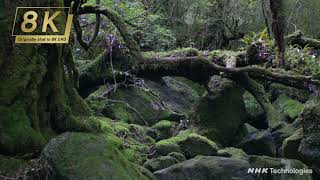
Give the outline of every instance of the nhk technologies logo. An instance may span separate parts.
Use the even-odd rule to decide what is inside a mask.
[[[12,33],[12,36],[15,36],[15,42],[18,43],[68,43],[73,19],[73,14],[70,13],[71,8],[67,7],[17,7],[14,22]]]

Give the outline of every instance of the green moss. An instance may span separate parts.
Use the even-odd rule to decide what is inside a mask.
[[[101,87],[95,92],[90,95],[86,100],[88,104],[96,113],[104,115],[112,119],[125,122],[130,124],[151,125],[155,124],[158,120],[162,119],[166,119],[170,116],[171,112],[160,105],[157,107],[153,107],[158,104],[158,99],[148,93],[146,89],[140,87],[136,87],[119,89],[108,98],[113,99],[109,101],[107,98],[100,97],[104,90],[105,87]],[[117,100],[117,102],[111,101],[113,100]]]
[[[231,143],[234,139],[236,133],[240,126],[247,117],[246,109],[245,105],[243,101],[243,90],[237,86],[234,82],[227,79],[219,76],[213,76],[210,80],[207,88],[211,91],[204,95],[202,97],[193,107],[189,117],[192,121],[195,127],[199,128],[199,134],[207,137],[213,141],[222,145],[227,145]]]
[[[161,154],[162,155],[166,155],[172,152],[183,152],[188,158],[194,157],[197,155],[215,155],[217,152],[218,148],[216,144],[212,141],[204,137],[192,132],[191,130],[187,130],[182,132],[176,136],[165,140],[162,140],[156,143],[156,147],[157,153]]]
[[[6,154],[13,154],[21,152],[32,152],[40,150],[46,142],[46,140],[39,131],[33,130],[29,117],[27,116],[22,104],[16,104],[10,107],[0,106],[0,115],[1,119],[0,124],[0,135],[1,139],[0,144],[0,149],[1,153]]]
[[[1,155],[0,156],[0,174],[10,174],[17,170],[22,168],[28,166],[28,161],[20,159],[17,159],[12,157],[8,157]]]
[[[227,147],[229,148],[222,149],[218,151],[218,155],[221,156],[233,158],[238,159],[248,160],[249,159],[249,155],[248,155],[241,149],[236,148],[232,147]]]
[[[178,162],[182,162],[186,160],[186,158],[183,154],[176,152],[172,152],[167,155],[170,156],[178,160]]]
[[[298,117],[298,116],[303,109],[304,107],[305,106],[301,103],[292,99],[285,95],[280,95],[276,101],[273,104],[275,107],[279,112],[284,114],[289,120],[293,120]]]
[[[192,80],[187,79],[183,77],[173,77],[173,78],[186,84],[191,87],[194,91],[196,91],[199,96],[202,96],[205,92],[206,90],[204,86],[192,81]]]
[[[175,164],[176,164],[177,160],[174,158],[170,156],[161,156],[159,157],[154,159],[150,159],[148,160],[144,163],[144,167],[153,172],[166,168]]]
[[[160,121],[151,128],[154,128],[155,129],[158,135],[158,139],[163,140],[161,139],[166,139],[172,136],[173,134],[174,129],[175,131],[176,124],[177,123],[173,122],[167,120],[164,120]]]
[[[183,48],[181,49],[177,49],[172,51],[156,52],[151,51],[149,52],[144,52],[143,55],[144,57],[149,58],[157,58],[174,57],[187,57],[198,56],[199,54],[198,50],[193,48]]]
[[[115,122],[114,124],[113,122],[113,127],[114,131],[118,136],[130,134],[129,127],[130,126],[126,123],[122,122]]]
[[[289,117],[291,118],[289,119],[295,119],[299,115],[302,110],[303,110],[304,106],[303,104],[297,101],[292,100],[288,100],[285,105],[284,110],[284,114]]]
[[[87,179],[121,179],[123,180],[146,179],[139,170],[133,165],[128,160],[117,147],[104,136],[82,133],[65,133],[60,135],[50,142],[43,151],[42,157],[48,161],[55,170],[56,179],[82,179],[84,176]]]

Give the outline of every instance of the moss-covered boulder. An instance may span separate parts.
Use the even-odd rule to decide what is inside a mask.
[[[218,156],[228,157],[236,159],[240,159],[247,160],[249,159],[249,155],[245,153],[242,149],[231,147],[227,147],[229,148],[223,148],[225,149],[218,150]]]
[[[289,124],[284,123],[276,128],[272,130],[272,136],[278,148],[279,147],[283,144],[283,142],[284,140],[294,134],[297,129],[301,128],[301,123],[299,119],[296,119],[293,123]]]
[[[247,122],[256,126],[261,127],[266,126],[261,123],[265,122],[262,120],[265,119],[265,113],[262,107],[261,106],[254,97],[255,96],[251,95],[247,90],[243,95],[244,102],[248,116]]]
[[[186,115],[187,115],[190,110],[190,108],[201,96],[205,88],[197,83],[182,77],[170,77],[166,76],[161,79],[162,80],[154,81],[145,80],[146,86],[152,91],[159,97],[160,97],[165,104],[167,108],[179,114]]]
[[[301,157],[299,158],[300,155],[298,151],[301,141],[303,137],[303,132],[301,127],[300,129],[296,130],[292,135],[284,140],[280,150],[281,156],[286,158],[293,159],[300,159],[301,161]]]
[[[154,173],[158,180],[174,180],[178,179],[189,180],[206,180],[210,179],[215,180],[215,179],[224,180],[236,179],[243,180],[253,180],[255,179],[253,175],[247,173],[248,169],[250,165],[247,161],[243,160],[223,157],[209,156],[196,156],[198,157],[174,165],[162,170],[158,171]]]
[[[276,145],[270,132],[270,131],[265,130],[257,132],[253,133],[252,133],[243,138],[243,139],[238,145],[238,147],[242,148],[247,154],[252,155],[262,155],[275,156],[276,154]]]
[[[183,154],[176,152],[172,152],[167,155],[170,156],[176,159],[177,160],[179,161],[177,162],[182,162],[186,160],[186,158]]]
[[[300,145],[298,150],[303,159],[303,161],[311,167],[312,167],[318,176],[320,175],[320,121],[320,109],[319,102],[313,101],[309,102],[309,104],[308,102],[300,116],[301,119],[303,131],[303,138]]]
[[[193,110],[190,116],[193,125],[199,128],[201,134],[218,143],[224,145],[228,145],[233,141],[239,127],[243,123],[247,116],[246,110],[242,96],[243,92],[235,83],[225,78],[221,78],[220,76],[213,76],[210,81],[208,89],[210,89],[209,93],[201,98],[197,104],[193,108]]]
[[[285,116],[288,121],[291,122],[298,117],[298,116],[301,112],[303,110],[304,106],[303,104],[297,101],[292,99],[285,95],[280,95],[277,99],[273,104],[276,109]]]
[[[245,137],[250,134],[258,132],[259,130],[247,123],[243,123],[245,124],[242,124],[239,128],[237,133],[234,139],[234,140],[233,144],[237,144],[238,143]]]
[[[117,136],[123,140],[125,149],[124,148],[124,153],[130,161],[135,163],[142,164],[147,158],[147,157],[155,143],[154,139],[147,135],[147,131],[152,128],[148,127],[134,124],[128,124],[124,122],[119,121],[117,122],[113,122],[111,125],[116,136]]]
[[[147,179],[139,170],[136,166],[129,162],[125,156],[120,152],[117,146],[109,138],[117,138],[111,134],[97,135],[82,133],[63,133],[49,142],[42,152],[42,157],[47,160],[55,172],[55,178],[60,179],[80,180],[83,179],[89,180],[104,179],[126,180],[124,179]]]
[[[141,80],[140,84],[136,84],[128,87],[119,87],[115,92],[109,87],[105,85],[97,88],[97,90],[90,94],[86,99],[87,104],[91,107],[91,109],[99,115],[103,115],[112,119],[120,120],[129,123],[152,126],[159,121],[164,119],[174,121],[178,121],[187,114],[192,104],[198,100],[200,96],[197,91],[190,87],[193,83],[185,79],[184,81],[189,83],[184,83],[181,78],[177,79],[170,77],[163,77],[162,79],[153,81],[145,79]],[[199,86],[194,85],[195,89]]]
[[[145,162],[143,166],[152,172],[158,171],[159,170],[164,169],[173,165],[177,163],[179,161],[174,158],[175,157],[167,156],[162,156],[152,159],[150,159]]]
[[[304,169],[308,170],[309,168],[304,164],[301,161],[292,159],[284,159],[265,156],[250,156],[249,162],[253,168],[264,168],[268,167],[268,173],[263,173],[256,175],[260,178],[257,179],[274,180],[289,180],[287,179],[294,180],[313,180],[311,172],[302,174],[298,173],[272,173],[270,168],[277,169],[277,170],[282,169],[286,170],[299,169],[299,170]]]
[[[166,120],[161,120],[163,121],[160,121],[153,126],[152,127],[157,133],[157,140],[160,140],[167,139],[173,136],[177,126],[177,123],[175,122],[170,121]]]
[[[271,97],[271,100],[274,101],[281,95],[285,95],[291,98],[300,102],[307,102],[310,96],[310,92],[309,92],[306,90],[302,90],[295,88],[291,87],[276,83],[271,83],[267,88],[267,92],[270,93]]]
[[[149,94],[147,90],[141,87],[123,88],[118,90],[110,96],[105,97],[104,93],[108,92],[108,86],[101,86],[98,90],[91,94],[86,100],[88,104],[97,114],[106,116],[112,119],[120,120],[129,123],[144,125],[150,125],[155,124],[158,120],[163,119],[169,119],[172,112],[168,110],[161,104],[157,98]]]
[[[169,154],[171,152],[182,152],[187,158],[191,158],[196,156],[199,155],[216,155],[217,153],[218,148],[216,144],[212,141],[206,138],[195,133],[193,133],[189,131],[186,131],[182,132],[176,136],[169,139],[163,140],[160,141],[156,143],[156,150],[158,154],[165,155]]]

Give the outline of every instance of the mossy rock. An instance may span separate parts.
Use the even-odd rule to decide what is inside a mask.
[[[266,118],[265,115],[265,113],[263,109],[259,103],[257,101],[253,95],[251,95],[247,90],[243,95],[244,102],[246,109],[246,110],[248,114],[248,118],[246,121],[251,124],[258,126],[263,122],[262,120]]]
[[[235,138],[234,137],[234,142],[233,144],[239,143],[243,138],[250,134],[258,132],[259,130],[247,123],[243,123],[245,124],[242,124],[238,130],[238,131]]]
[[[243,138],[243,140],[239,143],[237,147],[242,148],[247,154],[252,155],[262,155],[275,156],[276,154],[276,145],[271,134],[269,130],[262,130],[264,131],[260,131],[253,133],[252,133]]]
[[[223,148],[225,149],[218,150],[218,156],[228,157],[236,159],[248,160],[249,159],[249,155],[245,153],[242,149],[231,147],[227,147],[229,148]]]
[[[309,92],[305,90],[301,90],[296,88],[291,87],[276,83],[271,83],[267,88],[267,92],[271,94],[271,100],[274,101],[281,95],[285,95],[291,98],[300,102],[305,102],[309,100],[310,94]]]
[[[198,101],[202,94],[199,94],[200,89],[203,88],[203,87],[184,78],[170,77],[166,76],[162,78],[160,79],[162,80],[155,81],[145,80],[145,82],[149,89],[155,93],[158,97],[160,97],[165,104],[167,108],[179,114],[186,115],[188,114],[190,110],[190,106],[191,106],[196,102]],[[181,119],[176,119],[177,122]]]
[[[198,155],[212,156],[217,154],[218,147],[217,147],[216,143],[204,137],[194,133],[190,134],[189,134],[186,139],[179,142],[178,143],[184,153],[187,158],[192,158]]]
[[[299,157],[300,155],[298,151],[301,141],[303,137],[303,132],[301,127],[300,129],[296,130],[292,135],[284,140],[280,150],[281,154],[281,156],[286,158],[293,159],[298,159],[302,160],[301,156],[299,159]]]
[[[287,169],[309,169],[306,165],[301,162],[302,161],[291,159],[287,159],[277,158],[265,156],[250,156],[249,162],[253,168],[264,168],[269,167],[267,168],[282,169],[280,168]],[[312,174],[306,174],[306,173],[302,175],[298,174],[293,174],[279,173],[281,174],[274,173],[270,173],[270,169],[268,173],[263,174],[263,173],[259,174],[259,175],[261,179],[274,180],[285,180],[289,179],[296,180],[312,180]]]
[[[214,180],[218,179],[219,180],[242,179],[245,180],[252,180],[256,179],[253,174],[248,174],[247,172],[251,165],[247,161],[238,159],[234,159],[230,158],[213,156],[197,156],[197,157],[174,165],[162,170],[158,171],[154,173],[158,180],[166,180],[170,179],[174,180],[176,179],[191,180],[206,180],[210,179]]]
[[[164,169],[173,165],[176,164],[178,160],[170,156],[162,156],[152,159],[150,159],[145,162],[143,166],[152,172],[158,171],[159,170]]]
[[[167,155],[170,156],[176,159],[177,160],[179,161],[177,162],[182,162],[186,160],[186,158],[183,154],[176,152],[172,152]]]
[[[283,123],[282,125],[272,131],[272,136],[274,139],[278,147],[280,147],[285,139],[289,137],[294,134],[297,129],[301,128],[301,123],[298,118],[297,120],[290,124]]]
[[[317,101],[312,101],[308,102],[300,116],[303,132],[303,137],[300,144],[298,151],[302,158],[303,158],[303,162],[304,162],[310,166],[314,170],[315,174],[319,176],[320,174],[320,128],[319,130],[320,124],[320,110],[319,101],[315,100]]]
[[[134,179],[147,179],[139,170],[136,166],[129,162],[119,150],[116,146],[103,136],[99,136],[91,134],[81,133],[63,133],[50,141],[44,149],[41,156],[46,159],[53,168],[57,179],[75,179],[79,180],[84,179],[113,179],[117,180]]]
[[[98,90],[92,93],[86,100],[89,106],[98,114],[103,115],[110,118],[128,123],[138,124],[143,125],[152,125],[161,119],[169,119],[172,111],[168,110],[163,106],[161,104],[157,98],[152,95],[148,93],[148,90],[141,87],[123,88],[119,89],[113,94],[107,98],[102,95],[108,90],[106,86],[101,86]],[[111,98],[113,100],[107,100]]]
[[[162,140],[156,143],[156,150],[157,150],[159,154],[168,154],[171,152],[183,152],[186,157],[190,158],[194,157],[198,155],[216,155],[217,153],[218,148],[216,144],[212,141],[204,137],[190,131],[185,131],[170,139]]]
[[[304,107],[305,106],[301,103],[292,99],[285,95],[280,95],[276,101],[273,104],[277,110],[281,113],[283,113],[286,118],[291,122],[295,119],[296,119],[303,109]]]
[[[124,153],[131,162],[135,162],[136,163],[141,164],[147,159],[147,155],[143,155],[148,153],[149,152],[151,147],[155,145],[155,140],[146,134],[147,130],[152,128],[144,126],[133,124],[128,124],[124,122],[119,121],[117,122],[113,122],[112,125],[111,125],[114,131],[115,135],[119,137],[123,140],[125,148]]]
[[[173,136],[176,126],[177,128],[177,123],[171,121],[165,120],[161,120],[163,121],[160,121],[153,126],[151,127],[154,129],[155,129],[158,135],[157,138],[157,140],[160,140],[167,139]]]
[[[243,99],[243,90],[239,87],[233,82],[225,78],[221,78],[220,76],[213,76],[209,84],[209,89],[211,89],[209,93],[201,98],[195,105],[191,113],[190,118],[192,123],[195,127],[199,128],[200,134],[205,136],[217,143],[221,145],[228,145],[232,143],[237,132],[239,128],[243,123],[247,117],[246,108]]]

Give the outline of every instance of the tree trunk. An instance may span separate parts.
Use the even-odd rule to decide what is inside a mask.
[[[81,119],[80,117],[85,117],[91,114],[90,110],[77,93],[75,88],[77,73],[73,65],[73,60],[69,45],[48,45],[14,44],[14,38],[10,35],[16,7],[39,6],[47,6],[58,7],[63,4],[63,0],[47,1],[22,1],[18,2],[6,0],[0,4],[0,33],[1,31],[0,57],[0,154],[6,154],[11,155],[28,153],[40,151],[49,138],[60,132],[69,131],[86,131],[93,130],[91,123]]]

